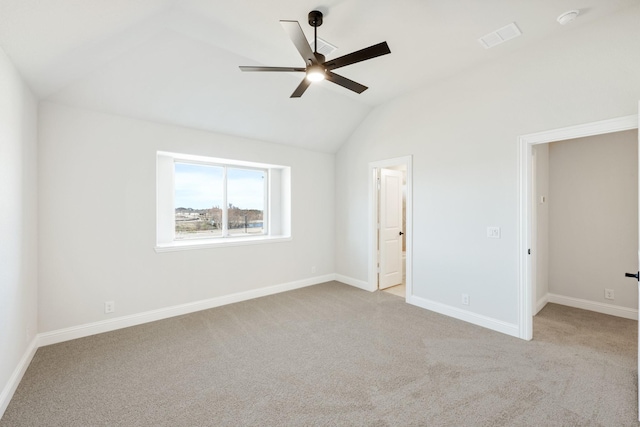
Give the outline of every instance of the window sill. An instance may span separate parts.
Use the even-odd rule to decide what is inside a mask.
[[[154,249],[158,253],[199,249],[205,249],[225,247],[238,246],[253,245],[291,241],[293,237],[287,236],[260,236],[256,237],[236,237],[212,239],[186,240],[175,241],[170,243],[165,243],[157,244]]]

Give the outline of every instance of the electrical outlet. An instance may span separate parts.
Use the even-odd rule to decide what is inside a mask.
[[[604,289],[605,293],[604,295],[605,299],[614,300],[615,298],[614,294],[614,290],[610,289]]]
[[[465,305],[469,305],[469,295],[467,294],[462,294],[462,304]]]
[[[104,308],[105,314],[113,313],[115,310],[115,302],[113,301],[106,301],[104,305]]]
[[[316,270],[316,266],[312,266],[311,269],[311,273],[314,274],[315,274],[317,269]]]

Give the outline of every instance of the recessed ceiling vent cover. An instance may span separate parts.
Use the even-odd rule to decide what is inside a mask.
[[[519,36],[523,33],[520,31],[515,22],[508,25],[486,35],[482,37],[478,40],[482,46],[486,49],[488,49]]]
[[[326,57],[328,56],[336,50],[337,50],[337,47],[322,39],[318,37],[317,40],[317,52],[325,56]],[[314,50],[314,42],[312,39],[309,43],[309,44],[312,50]]]

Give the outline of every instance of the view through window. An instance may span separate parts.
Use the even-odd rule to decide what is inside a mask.
[[[175,162],[174,172],[175,240],[234,236],[259,235],[266,233],[265,223],[267,170],[243,168],[220,165]]]

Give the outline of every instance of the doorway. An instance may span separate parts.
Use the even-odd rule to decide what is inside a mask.
[[[533,146],[532,237],[532,275],[533,315],[537,314],[548,302],[614,316],[637,320],[638,288],[620,273],[637,264],[638,236],[638,130],[623,131],[537,145]]]
[[[370,188],[369,201],[370,208],[369,229],[369,287],[371,291],[386,289],[407,299],[412,295],[412,183],[411,156],[407,156],[369,163]]]
[[[378,169],[378,214],[379,218],[378,237],[378,247],[379,251],[378,260],[378,289],[400,296],[405,296],[406,292],[405,280],[406,258],[406,243],[405,239],[406,221],[405,209],[406,205],[406,169],[403,165]]]
[[[533,152],[534,146],[553,142],[605,134],[636,129],[638,128],[638,115],[624,117],[523,136],[519,138],[520,146],[520,241],[519,249],[520,255],[519,276],[519,304],[518,309],[520,338],[531,340],[533,336],[533,316],[535,312],[534,305],[537,306],[535,282],[535,257],[531,257],[531,253],[536,251],[536,238],[534,221],[535,211],[533,207],[534,195],[534,159]]]

